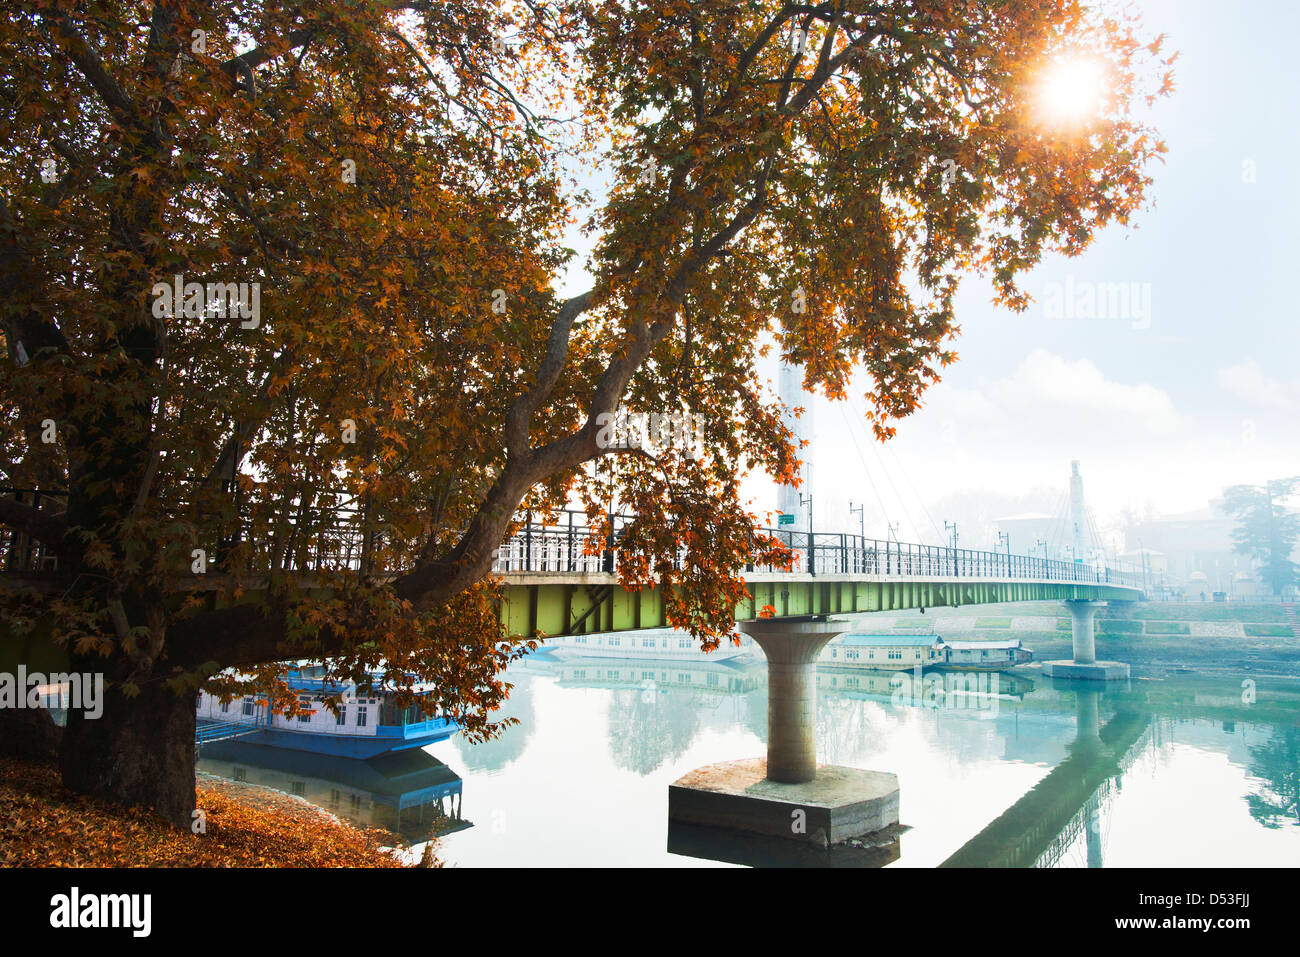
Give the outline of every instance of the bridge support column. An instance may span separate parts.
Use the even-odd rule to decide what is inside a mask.
[[[1070,611],[1072,623],[1073,660],[1044,661],[1042,668],[1045,676],[1054,677],[1104,681],[1109,680],[1128,679],[1130,672],[1128,663],[1097,660],[1095,652],[1095,629],[1094,616],[1098,608],[1105,606],[1108,602],[1088,599],[1066,599],[1061,602]]]
[[[816,660],[828,641],[849,629],[848,623],[829,620],[789,622],[778,619],[761,619],[739,624],[740,630],[752,637],[763,651],[768,663],[768,730],[766,780],[794,784],[813,780],[817,771],[816,750]]]
[[[829,640],[852,629],[849,620],[811,616],[802,618],[762,619],[739,623],[740,629],[753,638],[763,651],[769,664],[767,757],[723,763],[696,769],[672,784],[669,790],[670,829],[681,826],[746,832],[828,846],[871,833],[897,830],[900,788],[895,774],[816,764],[816,660]]]

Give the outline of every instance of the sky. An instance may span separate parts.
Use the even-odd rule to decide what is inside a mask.
[[[1179,50],[1173,94],[1155,105],[1150,117],[1169,147],[1163,163],[1153,163],[1149,206],[1126,227],[1111,226],[1078,258],[1047,258],[1023,283],[1037,301],[1021,314],[993,306],[991,287],[974,275],[965,281],[955,307],[961,332],[952,345],[960,358],[928,392],[921,410],[899,423],[897,437],[883,445],[871,439],[861,417],[863,387],[850,407],[818,398],[813,405],[811,479],[818,530],[858,530],[884,537],[891,522],[902,540],[942,541],[948,520],[959,524],[963,546],[991,545],[996,516],[1055,509],[1067,487],[1071,460],[1079,460],[1089,505],[1104,535],[1118,534],[1127,513],[1170,515],[1202,509],[1226,486],[1300,474],[1300,309],[1294,293],[1300,217],[1300,126],[1293,117],[1299,86],[1292,39],[1300,33],[1300,5],[1286,0],[1255,0],[1227,5],[1200,0],[1154,0],[1138,4],[1148,34],[1167,33],[1167,50]],[[1062,304],[1086,284],[1121,284],[1131,295],[1121,315],[1083,317]],[[771,484],[757,479],[747,486],[759,511],[776,505]],[[866,502],[861,517],[848,509]]]

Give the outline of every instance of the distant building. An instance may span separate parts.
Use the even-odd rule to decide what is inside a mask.
[[[1259,586],[1257,570],[1250,556],[1234,551],[1232,537],[1235,521],[1222,511],[1222,499],[1214,499],[1203,509],[1136,522],[1126,530],[1126,559],[1140,565],[1144,552],[1147,557],[1149,571],[1155,571],[1155,559],[1159,557],[1166,582],[1174,593],[1181,593],[1189,600],[1212,600],[1216,592],[1232,598],[1245,598],[1269,591]]]
[[[1024,554],[1039,554],[1038,541],[1047,542],[1052,557],[1059,557],[1058,552],[1063,551],[1068,542],[1068,525],[1062,518],[1043,512],[1028,512],[994,519],[997,530],[1007,537],[1014,552]]]

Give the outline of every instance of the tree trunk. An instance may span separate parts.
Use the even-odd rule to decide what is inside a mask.
[[[0,755],[9,755],[50,764],[56,763],[63,729],[55,725],[49,712],[44,709],[24,709],[0,710]]]
[[[74,791],[126,805],[142,805],[153,809],[178,827],[190,828],[195,807],[195,704],[192,695],[176,694],[161,680],[145,683],[137,697],[125,699],[115,687],[105,688],[102,716],[92,720],[79,710],[69,710],[60,753],[60,763],[64,784]],[[104,670],[104,658],[81,658],[74,666],[81,672]]]

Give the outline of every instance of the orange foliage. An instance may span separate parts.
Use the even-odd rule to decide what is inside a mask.
[[[381,849],[381,842],[392,840],[382,831],[364,831],[333,818],[324,811],[274,791],[212,780],[199,783],[196,804],[206,812],[206,834],[196,835],[173,827],[156,814],[141,808],[123,808],[72,793],[61,785],[55,768],[18,759],[0,757],[0,866],[145,867],[398,867],[403,865],[394,855]]]

